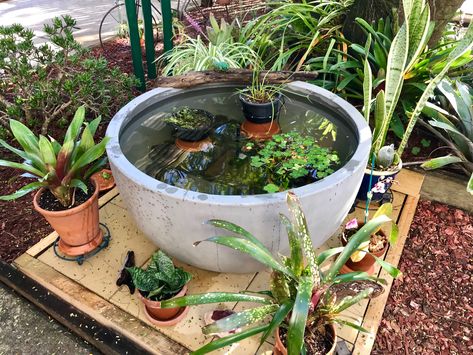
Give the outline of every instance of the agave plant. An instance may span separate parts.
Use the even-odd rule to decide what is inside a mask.
[[[223,220],[209,220],[210,224],[238,235],[239,236],[215,236],[204,241],[223,245],[247,254],[272,269],[270,290],[257,293],[235,293],[219,292],[191,295],[162,302],[161,307],[166,308],[224,302],[258,302],[260,306],[242,311],[221,319],[202,328],[204,334],[210,334],[224,332],[247,326],[245,330],[222,338],[205,345],[193,354],[203,354],[223,347],[262,332],[261,344],[280,326],[287,326],[287,342],[289,354],[300,354],[303,347],[306,326],[323,327],[328,323],[338,323],[351,326],[361,330],[362,328],[341,317],[340,313],[344,310],[363,299],[374,297],[382,291],[382,280],[370,276],[364,272],[355,272],[338,276],[340,269],[361,244],[369,240],[371,234],[384,223],[391,221],[385,213],[393,209],[388,204],[379,212],[353,236],[345,247],[333,248],[316,255],[308,230],[306,220],[299,201],[294,193],[288,192],[287,201],[292,220],[281,213],[280,218],[287,231],[290,247],[290,255],[277,258],[255,237],[251,233],[239,226]],[[398,276],[401,272],[381,259],[376,258],[380,265],[394,277]],[[328,270],[324,272],[319,267],[332,256],[339,254]],[[268,316],[272,319],[267,323],[262,323]]]
[[[423,114],[430,118],[427,125],[424,121],[420,121],[423,125],[438,137],[441,141],[445,142],[447,148],[451,150],[453,154],[435,158],[423,163],[421,167],[428,170],[440,168],[449,164],[459,164],[465,173],[471,177],[467,188],[469,192],[473,194],[473,104],[472,100],[473,94],[473,89],[466,84],[460,81],[452,81],[448,79],[443,79],[437,87],[447,101],[442,104],[443,108],[429,102],[423,110]]]
[[[372,153],[376,159],[381,149],[385,146],[387,134],[396,110],[406,75],[418,62],[420,55],[424,49],[431,33],[430,12],[429,6],[425,0],[410,0],[403,2],[404,14],[406,20],[400,28],[391,45],[387,60],[387,69],[384,89],[378,92],[374,101],[374,125]],[[448,55],[440,72],[433,77],[426,86],[415,107],[407,113],[408,123],[395,155],[394,163],[401,157],[418,118],[437,85],[456,61],[470,51],[473,46],[473,26],[470,25],[464,37]],[[364,107],[363,111],[366,119],[369,121],[372,99],[373,77],[371,67],[367,57],[364,68]],[[368,36],[368,47],[372,36]]]
[[[73,202],[73,195],[76,187],[87,193],[86,180],[106,163],[106,157],[102,158],[108,138],[104,138],[96,145],[93,138],[101,119],[99,117],[88,123],[84,123],[85,107],[81,106],[77,111],[66,132],[63,144],[50,137],[41,136],[37,137],[30,129],[20,122],[15,120],[10,120],[11,131],[17,142],[24,150],[18,149],[0,139],[0,145],[9,150],[24,160],[22,163],[3,160],[0,160],[0,166],[8,167],[21,170],[34,177],[38,180],[24,186],[14,193],[6,196],[0,196],[0,200],[11,200],[16,199],[42,187],[48,188],[51,192],[64,207],[70,207]]]

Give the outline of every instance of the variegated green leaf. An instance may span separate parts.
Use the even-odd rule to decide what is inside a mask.
[[[394,278],[396,278],[402,274],[402,272],[398,269],[389,263],[380,258],[375,256],[376,255],[371,254],[375,259],[378,264],[387,272]]]
[[[303,260],[303,253],[302,249],[301,240],[298,234],[294,230],[293,226],[290,220],[284,215],[280,213],[280,219],[283,224],[286,228],[287,233],[289,241],[290,249],[290,257],[289,259],[292,271],[296,277],[300,276],[304,267]]]
[[[272,294],[276,301],[280,303],[284,302],[290,298],[290,291],[288,283],[283,273],[277,271],[273,271],[271,275],[270,284]]]
[[[217,292],[208,292],[210,293],[201,294],[189,295],[164,301],[161,302],[161,308],[171,308],[205,304],[227,302],[250,302],[266,304],[272,304],[273,302],[270,298],[261,296],[239,293]]]
[[[343,298],[340,300],[338,300],[336,305],[333,309],[333,313],[338,314],[352,306],[369,297],[374,291],[373,287],[368,287],[368,288],[361,290],[359,293],[354,296],[347,296]]]
[[[386,118],[385,98],[384,91],[380,90],[377,95],[375,101],[374,122],[375,128],[374,126],[373,139],[373,144],[376,149],[382,145],[383,135],[382,129],[384,128],[383,124]]]
[[[286,318],[289,313],[292,309],[294,304],[292,300],[287,300],[286,302],[282,303],[277,311],[275,312],[273,317],[269,325],[269,327],[262,336],[260,342],[260,346],[265,342],[268,337],[274,333],[279,326]]]
[[[211,334],[230,331],[251,324],[261,321],[269,315],[277,311],[279,306],[275,304],[272,304],[246,310],[236,313],[216,321],[202,328],[202,332],[205,334]]]
[[[69,141],[76,141],[80,132],[80,129],[84,121],[85,115],[85,106],[80,106],[75,113],[74,117],[69,126],[66,132],[64,139],[64,144]]]
[[[369,61],[366,57],[364,67],[364,79],[363,83],[364,99],[364,104],[363,108],[364,116],[367,122],[369,122],[372,96],[372,73],[371,68],[369,62]],[[371,39],[371,37],[368,38]]]
[[[83,153],[73,164],[70,169],[69,175],[73,175],[77,171],[100,158],[105,152],[105,148],[109,138],[105,137],[101,142],[95,145]]]
[[[358,331],[369,334],[370,332],[361,326],[360,326],[355,323],[338,318],[334,319],[334,322],[339,323],[339,324],[348,326],[357,330]]]
[[[314,286],[312,278],[307,276],[302,276],[297,288],[297,293],[289,323],[289,327],[287,337],[287,341],[288,355],[299,355],[303,346],[305,330],[312,294]]]
[[[223,220],[216,219],[212,219],[207,221],[208,224],[215,226],[215,227],[224,229],[237,234],[259,246],[263,249],[267,250],[267,248],[255,237],[249,232],[243,228],[233,223]]]
[[[344,248],[345,247],[335,247],[337,248],[332,248],[324,251],[318,254],[317,259],[317,264],[320,265],[326,261],[326,260],[332,256],[336,255],[342,252]]]
[[[431,159],[421,164],[421,167],[426,170],[432,170],[437,169],[450,164],[463,162],[464,161],[460,158],[456,156],[450,155],[446,155],[448,156],[444,156]]]
[[[41,135],[40,134],[39,141],[39,147],[42,159],[44,163],[49,165],[54,168],[56,167],[56,154],[54,153],[54,149],[50,141],[45,137]]]

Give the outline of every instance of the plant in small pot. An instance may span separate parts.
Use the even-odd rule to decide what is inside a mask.
[[[271,193],[288,190],[288,189],[305,185],[320,180],[334,172],[340,160],[337,152],[328,148],[320,147],[316,140],[310,136],[303,135],[297,132],[290,132],[274,135],[271,139],[263,142],[248,142],[244,148],[245,152],[256,152],[251,158],[251,166],[255,168],[260,168],[267,178],[269,182],[263,188],[266,192]]]
[[[206,140],[215,122],[215,116],[209,112],[201,109],[197,109],[184,106],[164,119],[164,121],[174,129],[176,138],[176,145],[182,149],[192,151],[198,151],[210,141]]]
[[[96,184],[98,185],[99,191],[105,191],[110,189],[115,186],[115,182],[114,178],[110,169],[103,169],[93,174],[91,177],[92,180],[95,180]]]
[[[33,200],[34,208],[45,217],[48,222],[57,232],[60,237],[58,245],[60,252],[70,256],[75,256],[87,254],[96,248],[102,243],[103,233],[99,227],[98,196],[99,190],[90,176],[101,168],[106,162],[106,157],[103,157],[108,138],[104,138],[96,144],[93,138],[101,119],[100,117],[88,123],[84,123],[85,109],[83,106],[78,109],[65,134],[63,145],[52,138],[41,135],[37,137],[30,129],[20,122],[15,120],[10,120],[10,126],[12,134],[23,150],[15,148],[4,141],[0,139],[0,145],[14,153],[23,159],[22,163],[0,160],[0,166],[8,167],[25,171],[29,177],[34,177],[38,181],[27,184],[11,195],[0,197],[1,200],[14,200],[40,188]]]
[[[268,139],[273,135],[281,131],[278,121],[279,115],[283,104],[282,85],[274,85],[265,83],[265,77],[260,81],[260,71],[254,71],[251,85],[243,89],[239,90],[239,99],[241,103],[245,120],[242,124],[241,128],[243,133],[250,138],[259,139]]]
[[[306,220],[299,201],[294,193],[290,192],[286,196],[292,219],[280,214],[282,225],[286,227],[290,249],[290,256],[274,257],[268,249],[248,231],[239,226],[225,220],[209,220],[209,224],[226,230],[232,234],[212,237],[204,241],[226,246],[247,254],[272,269],[269,290],[258,292],[244,291],[240,293],[223,292],[189,295],[162,302],[160,306],[167,308],[225,302],[249,302],[261,305],[232,314],[202,328],[203,334],[212,334],[226,332],[242,328],[241,330],[212,342],[195,351],[194,354],[204,354],[261,333],[261,345],[272,334],[276,333],[275,354],[333,354],[336,342],[334,323],[351,326],[359,330],[364,329],[344,318],[341,312],[363,299],[375,297],[383,291],[382,280],[370,277],[366,272],[355,272],[339,276],[340,269],[359,246],[368,240],[371,234],[383,224],[391,220],[387,215],[380,215],[367,222],[349,241],[346,246],[330,249],[316,255],[308,232]],[[399,270],[382,260],[380,265],[395,278],[400,274]],[[327,271],[322,271],[321,266],[334,255],[338,255]]]
[[[187,291],[187,283],[191,280],[192,275],[181,268],[175,267],[172,260],[163,252],[160,250],[153,254],[150,263],[146,269],[138,267],[132,267],[125,269],[130,273],[133,283],[138,290],[140,298],[144,305],[147,318],[154,324],[162,326],[171,326],[176,324],[186,316],[189,307],[179,307],[162,309],[161,304],[162,301],[184,296]]]
[[[396,111],[406,75],[417,63],[421,54],[425,49],[431,33],[430,13],[429,5],[423,0],[416,6],[403,6],[405,21],[392,42],[388,55],[386,76],[384,80],[384,89],[377,92],[376,97],[372,101],[373,83],[373,77],[368,56],[371,43],[371,35],[369,35],[365,46],[366,56],[364,66],[364,104],[363,111],[365,118],[369,123],[372,107],[374,112],[373,135],[373,143],[368,166],[357,196],[358,199],[365,200],[372,187],[380,180],[388,178],[394,179],[396,175],[402,168],[402,162],[401,157],[414,127],[428,100],[432,95],[436,87],[448,72],[453,64],[473,47],[473,26],[470,25],[464,37],[450,53],[446,59],[442,69],[426,84],[422,95],[415,106],[407,113],[408,122],[397,151],[393,145],[386,144],[386,138]],[[371,200],[382,200],[382,193],[374,192]],[[375,78],[376,82],[380,78]],[[388,183],[386,188],[390,187]]]
[[[371,275],[374,273],[374,266],[378,258],[381,258],[387,250],[389,244],[393,244],[397,241],[398,235],[398,227],[396,223],[392,221],[389,234],[385,233],[380,227],[371,234],[369,240],[361,244],[358,249],[350,257],[342,268],[340,273],[348,273],[356,271],[361,271],[366,272]],[[343,245],[346,245],[352,236],[363,227],[368,219],[366,215],[365,220],[359,220],[355,218],[347,222],[341,235],[341,241]],[[379,208],[374,215],[373,218],[383,215],[391,216],[393,211],[393,207],[391,203],[386,203]]]

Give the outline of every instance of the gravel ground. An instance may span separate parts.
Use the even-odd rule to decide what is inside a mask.
[[[100,354],[100,352],[80,338],[70,333],[68,329],[64,327],[24,299],[0,283],[0,354],[32,354],[39,355],[46,354],[50,355],[55,354],[68,354],[72,355],[91,354]]]

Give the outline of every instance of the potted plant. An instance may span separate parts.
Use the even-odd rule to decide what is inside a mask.
[[[188,311],[188,307],[162,308],[161,304],[162,301],[184,296],[187,291],[187,283],[191,280],[192,275],[181,268],[175,267],[171,259],[163,252],[160,250],[153,254],[150,263],[146,269],[138,267],[131,267],[126,269],[131,276],[134,286],[138,289],[140,298],[144,305],[145,313],[149,320],[156,325],[165,326],[171,326],[177,324],[180,320],[184,318]]]
[[[15,148],[0,139],[0,145],[24,159],[22,163],[0,160],[0,166],[8,167],[21,170],[38,180],[28,184],[9,196],[0,196],[0,200],[14,200],[35,190],[40,189],[35,195],[33,200],[34,208],[45,217],[48,222],[57,232],[60,237],[58,246],[62,253],[72,256],[83,255],[95,249],[102,242],[103,234],[99,227],[98,198],[99,189],[89,177],[106,163],[106,157],[102,158],[108,138],[105,138],[96,145],[93,138],[100,121],[100,117],[88,123],[84,123],[85,109],[82,105],[77,111],[66,132],[63,145],[52,138],[41,135],[37,137],[32,131],[19,121],[10,120],[11,131],[17,142],[23,150]]]
[[[215,117],[210,112],[200,109],[191,108],[187,106],[184,106],[163,120],[172,127],[175,131],[177,138],[186,141],[194,142],[199,141],[207,137],[211,129],[215,122]]]
[[[366,272],[370,275],[374,273],[374,265],[378,257],[379,259],[387,250],[389,244],[393,245],[396,241],[398,236],[398,228],[394,220],[391,224],[391,229],[389,234],[387,234],[380,228],[371,233],[369,240],[361,244],[358,249],[350,257],[342,268],[340,273],[348,273],[356,271],[361,271]],[[347,245],[349,240],[366,224],[367,215],[363,221],[355,218],[347,222],[341,235],[341,241],[343,245]],[[379,208],[373,217],[374,218],[380,215],[384,215],[391,216],[393,211],[393,207],[391,203],[386,203]]]
[[[243,89],[239,90],[239,98],[244,116],[246,120],[242,123],[242,132],[250,138],[263,139],[267,139],[280,132],[280,128],[277,122],[281,108],[283,104],[283,96],[281,92],[281,85],[276,85],[266,84],[264,78],[260,82],[260,72],[256,70],[253,74],[252,84]]]
[[[374,279],[364,272],[355,272],[339,276],[339,271],[348,259],[370,236],[382,224],[390,221],[389,217],[381,214],[371,220],[350,239],[346,246],[327,250],[316,256],[307,228],[307,224],[299,202],[295,194],[290,191],[287,196],[288,207],[292,215],[292,220],[281,214],[281,220],[287,231],[290,245],[290,256],[274,257],[266,247],[248,231],[232,223],[221,220],[211,220],[207,223],[231,232],[232,236],[214,236],[205,241],[229,247],[247,254],[272,269],[270,290],[254,293],[247,292],[237,293],[218,292],[186,296],[162,302],[160,307],[167,308],[222,302],[251,302],[261,304],[258,307],[244,310],[218,320],[202,329],[205,334],[214,334],[248,326],[243,330],[214,341],[197,350],[195,354],[207,353],[262,332],[261,344],[272,334],[280,335],[281,339],[276,338],[276,353],[286,351],[290,354],[300,354],[304,348],[306,353],[318,346],[326,353],[330,353],[336,342],[335,330],[331,325],[338,323],[363,329],[347,320],[342,318],[341,312],[364,298],[376,297],[383,289],[379,279]],[[401,272],[382,260],[381,265],[395,278]],[[331,257],[338,254],[332,265],[322,272],[321,265]],[[314,344],[313,339],[323,339],[322,344]],[[268,317],[271,319],[268,323],[260,323]]]
[[[364,106],[363,111],[366,121],[370,121],[371,108],[374,107],[374,117],[373,144],[368,166],[357,197],[359,199],[365,199],[373,186],[380,180],[388,178],[394,179],[396,175],[402,168],[402,162],[401,157],[410,136],[419,116],[435,88],[447,73],[450,68],[456,61],[473,47],[473,28],[471,24],[464,37],[447,57],[446,62],[440,71],[429,81],[416,105],[408,115],[408,123],[397,151],[393,145],[386,145],[386,138],[397,107],[406,74],[410,71],[417,62],[420,55],[425,49],[431,33],[430,13],[429,6],[426,1],[422,0],[419,6],[403,6],[405,21],[392,42],[388,55],[386,76],[383,89],[378,92],[374,100],[372,100],[373,77],[368,57],[369,49],[371,45],[371,35],[368,36],[366,47],[366,56],[364,66]],[[383,196],[375,192],[371,198],[378,201]]]
[[[251,158],[251,166],[255,168],[260,168],[270,182],[262,188],[269,193],[288,190],[290,188],[297,187],[320,180],[334,172],[340,160],[337,152],[328,148],[320,147],[314,137],[302,135],[297,132],[289,132],[287,133],[274,135],[271,139],[263,142],[248,142],[244,148],[245,152],[256,152]]]

